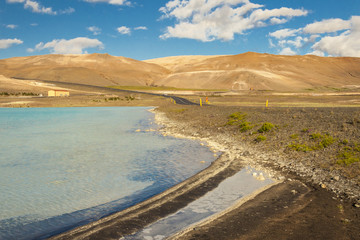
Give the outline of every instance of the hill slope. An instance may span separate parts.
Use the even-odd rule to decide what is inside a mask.
[[[0,60],[0,74],[9,77],[78,83],[101,86],[117,85],[130,86],[160,85],[182,88],[216,89],[247,90],[303,91],[305,89],[321,89],[328,90],[334,88],[360,88],[360,58],[340,58],[309,56],[283,56],[253,53],[252,52],[237,55],[215,56],[179,56],[140,61],[123,57],[116,57],[105,54],[63,55],[49,55],[13,58]]]
[[[100,86],[119,85],[123,85],[140,86],[152,84],[155,79],[161,79],[167,76],[168,70],[160,66],[123,57],[116,57],[105,54],[87,54],[83,55],[47,55],[27,57],[20,57],[0,60],[0,74],[10,77],[56,81],[87,84]]]
[[[157,59],[147,60],[146,62],[160,65],[167,68],[173,72],[156,84],[178,87],[209,88],[224,88],[236,90],[246,90],[250,89],[263,90],[295,91],[312,88],[347,88],[360,87],[360,58],[340,58],[320,57],[308,55],[304,56],[282,56],[266,54],[253,53],[249,52],[244,54],[224,56],[201,56],[197,58],[194,56],[183,56]]]

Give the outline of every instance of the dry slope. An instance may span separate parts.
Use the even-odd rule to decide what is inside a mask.
[[[102,86],[117,85],[129,85],[133,86],[144,85],[148,85],[152,84],[154,80],[164,78],[170,71],[158,65],[147,63],[124,57],[116,57],[105,54],[64,55],[54,55],[48,55],[25,57],[20,57],[0,60],[0,74],[8,77],[12,77],[30,79],[36,79],[86,84]]]
[[[360,58],[346,58],[320,57],[308,55],[304,56],[286,56],[263,54],[249,52],[244,54],[223,56],[184,56],[164,58],[148,60],[145,62],[158,64],[171,70],[170,74],[156,84],[178,87],[211,88],[241,90],[247,90],[251,88],[258,90],[299,91],[306,89],[321,88],[355,88],[360,87]]]

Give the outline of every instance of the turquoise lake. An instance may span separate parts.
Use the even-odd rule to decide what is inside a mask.
[[[90,222],[133,205],[159,193],[199,172],[210,165],[215,158],[210,150],[199,142],[163,136],[156,131],[145,131],[151,129],[157,129],[153,114],[145,107],[106,107],[102,108],[30,108],[24,109],[0,108],[0,239],[42,239]]]

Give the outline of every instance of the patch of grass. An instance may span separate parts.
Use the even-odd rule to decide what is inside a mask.
[[[258,142],[258,143],[266,140],[266,136],[261,135],[257,136],[258,137],[254,140],[257,142]]]
[[[314,134],[310,134],[310,138],[314,140],[319,139],[323,138],[321,137],[323,136],[319,133],[312,133]]]
[[[252,126],[250,122],[245,121],[239,124],[240,130],[241,132],[245,132],[252,129],[254,126]]]
[[[300,131],[303,133],[309,133],[311,131],[307,128],[305,128]]]
[[[267,122],[265,122],[258,130],[259,133],[264,133],[269,131],[275,127],[276,126],[271,123]]]
[[[305,144],[301,144],[295,143],[293,142],[292,144],[288,145],[289,148],[296,151],[307,152],[315,150],[311,147]]]
[[[317,141],[318,141],[316,145],[312,147],[315,149],[313,150],[317,150],[329,147],[331,145],[335,142],[335,139],[331,136],[328,134],[323,135],[319,133],[314,133],[310,135],[310,139]]]
[[[337,140],[328,134],[323,135],[319,133],[314,133],[309,135],[311,142],[307,143],[302,143],[292,142],[288,147],[293,150],[297,151],[306,152],[312,151],[319,150],[326,148],[333,144],[333,143]]]
[[[298,139],[299,137],[299,135],[297,134],[294,134],[290,135],[290,138],[293,139]]]
[[[39,94],[30,92],[24,92],[12,93],[4,92],[0,92],[0,96],[39,96]]]
[[[236,112],[228,116],[228,123],[227,121],[226,125],[237,125],[242,123],[246,118],[247,114],[244,114],[240,112]]]
[[[163,86],[106,86],[109,88],[119,89],[123,90],[142,91],[196,91],[215,92],[220,92],[229,91],[226,89],[205,89],[187,88],[179,88]]]
[[[348,166],[356,162],[360,162],[360,144],[356,143],[355,143],[351,145],[353,146],[347,146],[342,149],[337,156],[337,159],[339,159],[335,162],[340,165],[344,165]]]
[[[252,129],[254,127],[251,123],[251,122],[246,121],[247,114],[245,113],[240,112],[236,112],[228,116],[228,122],[224,125],[236,125],[239,127],[240,131],[241,132],[245,132]]]
[[[346,145],[350,142],[346,139],[343,140],[338,143],[341,145]]]

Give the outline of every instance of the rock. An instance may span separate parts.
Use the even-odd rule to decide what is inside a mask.
[[[320,184],[321,188],[325,189],[326,187],[326,185],[322,183]]]
[[[339,181],[340,179],[340,177],[339,176],[335,176],[333,179],[336,181]]]
[[[291,190],[291,193],[294,195],[298,193],[296,190]]]
[[[359,208],[360,208],[360,204],[356,203],[355,202],[354,207]]]

